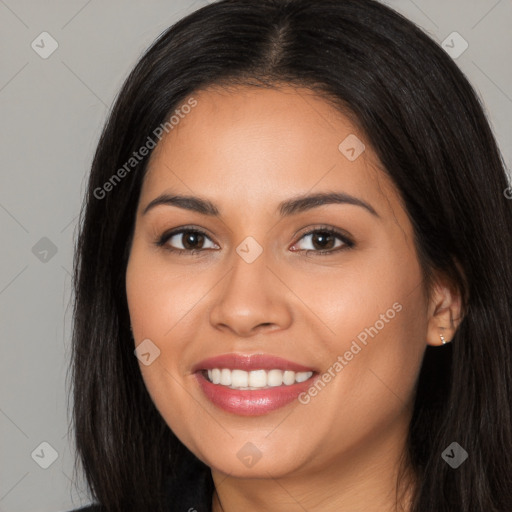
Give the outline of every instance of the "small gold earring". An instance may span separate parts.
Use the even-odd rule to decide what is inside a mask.
[[[446,344],[447,343],[443,335],[442,334],[438,335],[440,336],[442,343],[442,344]]]

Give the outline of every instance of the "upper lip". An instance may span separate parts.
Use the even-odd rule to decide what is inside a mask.
[[[266,370],[277,369],[299,372],[315,371],[314,369],[280,357],[266,354],[247,354],[227,353],[202,360],[193,366],[192,372],[217,368],[218,369],[226,368],[229,369],[240,369],[248,371],[262,369]]]

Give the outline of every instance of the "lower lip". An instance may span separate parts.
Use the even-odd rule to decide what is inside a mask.
[[[262,415],[281,408],[296,400],[299,395],[311,386],[316,374],[309,379],[303,382],[290,385],[284,385],[258,390],[242,390],[232,389],[228,387],[211,383],[200,371],[195,374],[201,388],[208,399],[215,405],[228,412],[244,416],[255,416]]]

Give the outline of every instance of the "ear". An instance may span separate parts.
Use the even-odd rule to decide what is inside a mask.
[[[435,346],[443,345],[442,339],[443,337],[446,343],[451,342],[462,319],[462,303],[460,291],[447,279],[442,277],[438,277],[433,287],[430,300],[428,307],[428,319],[426,340],[428,345]]]

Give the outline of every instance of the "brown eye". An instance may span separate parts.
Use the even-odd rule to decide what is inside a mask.
[[[204,250],[213,248],[214,249],[218,248],[205,233],[195,229],[183,229],[166,234],[164,234],[157,243],[158,246],[163,246],[166,250],[181,252],[199,252]],[[209,242],[211,246],[207,246]]]
[[[202,244],[204,243],[205,239],[204,235],[200,233],[194,232],[185,232],[181,234],[182,238],[181,237],[183,247],[188,250],[202,248]]]
[[[330,249],[334,248],[334,245],[336,241],[336,237],[329,233],[321,232],[317,232],[313,234],[311,239],[313,247],[320,250]]]
[[[309,239],[301,248],[300,244],[296,244],[292,247],[296,250],[316,253],[320,254],[337,252],[339,250],[350,248],[355,245],[348,237],[337,231],[331,228],[323,228],[311,231],[305,234],[301,237],[301,241]]]

